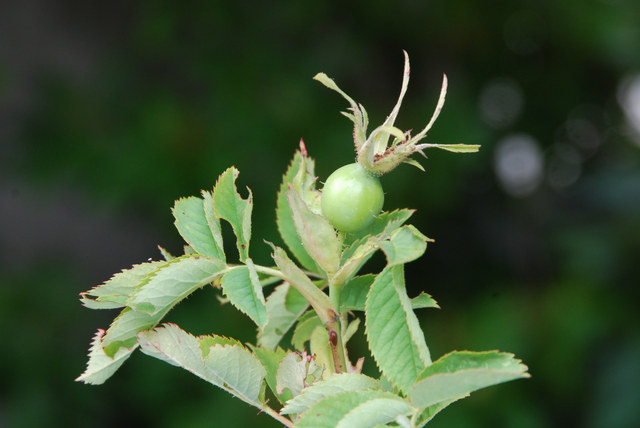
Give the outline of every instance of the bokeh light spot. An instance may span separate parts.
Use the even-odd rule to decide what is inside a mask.
[[[542,179],[544,167],[544,163],[542,153],[538,143],[534,138],[526,134],[514,134],[506,137],[498,143],[494,155],[494,168],[497,176],[504,190],[509,194],[516,197],[523,197],[528,195],[535,191]]]

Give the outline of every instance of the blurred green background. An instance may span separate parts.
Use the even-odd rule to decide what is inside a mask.
[[[0,427],[141,426],[165,427],[278,426],[266,416],[180,370],[137,353],[102,387],[72,382],[84,369],[89,341],[97,328],[106,328],[114,314],[83,309],[77,294],[102,282],[121,269],[158,256],[157,243],[177,253],[182,246],[169,210],[175,199],[212,187],[218,174],[232,164],[240,170],[239,186],[250,186],[254,193],[253,259],[268,265],[270,249],[262,240],[280,242],[274,226],[275,192],[300,138],[304,138],[321,182],[336,168],[354,160],[350,123],[337,112],[346,108],[345,101],[310,78],[325,71],[367,109],[374,124],[381,123],[392,108],[400,88],[404,48],[412,62],[411,83],[397,125],[404,129],[422,129],[434,109],[443,72],[450,78],[447,104],[428,138],[429,142],[483,144],[476,156],[430,151],[426,174],[406,165],[383,178],[387,209],[407,206],[418,209],[411,222],[435,241],[422,259],[406,267],[411,294],[424,290],[437,298],[442,308],[418,313],[434,358],[455,349],[512,351],[529,366],[532,378],[481,391],[447,409],[432,422],[433,427],[640,427],[640,314],[638,310],[640,266],[640,3],[635,0],[459,1],[250,2],[186,1],[97,2],[25,0],[0,3]],[[197,335],[212,332],[252,340],[253,324],[218,303],[212,291],[200,291],[167,317]]]

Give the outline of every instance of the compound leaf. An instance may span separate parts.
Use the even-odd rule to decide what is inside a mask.
[[[166,314],[172,307],[204,284],[212,281],[223,274],[226,267],[224,263],[219,260],[202,256],[183,256],[165,263],[148,276],[126,303],[129,307],[122,310],[110,326],[103,338],[103,345],[107,355],[113,356],[121,346],[130,347],[135,343],[137,333],[155,326]]]

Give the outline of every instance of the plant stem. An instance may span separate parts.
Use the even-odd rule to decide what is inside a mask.
[[[285,280],[287,279],[283,273],[280,270],[264,266],[258,265],[254,265],[256,271],[267,275]]]
[[[346,355],[342,338],[343,325],[342,324],[343,318],[340,314],[340,296],[342,285],[330,280],[329,283],[329,296],[333,305],[338,312],[336,315],[336,319],[332,326],[326,325],[329,332],[330,344],[336,373],[347,372],[347,364]]]
[[[280,414],[269,406],[265,405],[262,409],[263,411],[272,417],[280,422],[284,425],[288,427],[293,427],[294,425],[292,421]]]

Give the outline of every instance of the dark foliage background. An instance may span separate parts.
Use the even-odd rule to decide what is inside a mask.
[[[310,79],[323,70],[366,107],[376,124],[392,109],[400,86],[403,48],[412,56],[412,81],[397,125],[405,129],[423,127],[435,105],[443,71],[451,83],[446,106],[428,139],[433,142],[483,144],[477,156],[430,152],[426,175],[408,165],[385,177],[386,208],[417,207],[413,223],[436,241],[421,260],[406,268],[411,292],[428,291],[443,308],[419,313],[434,357],[455,349],[508,349],[528,363],[533,378],[481,391],[446,410],[432,422],[435,427],[640,427],[640,317],[638,313],[640,262],[640,3],[634,0],[490,1],[221,2],[217,1],[98,2],[25,0],[0,4],[0,427],[121,426],[185,427],[274,425],[267,417],[182,371],[137,354],[104,386],[94,387],[72,382],[83,370],[90,338],[97,328],[105,328],[113,315],[81,308],[76,296],[121,269],[159,256],[156,243],[178,253],[181,246],[169,209],[175,199],[212,186],[219,173],[232,164],[240,169],[239,185],[251,187],[255,195],[253,258],[269,264],[269,249],[261,240],[280,242],[274,226],[275,191],[301,136],[315,160],[321,182],[334,169],[353,160],[350,123],[337,112],[347,107],[341,98]],[[203,290],[173,311],[169,317],[197,335],[212,332],[251,340],[253,325],[217,302],[213,292]]]

